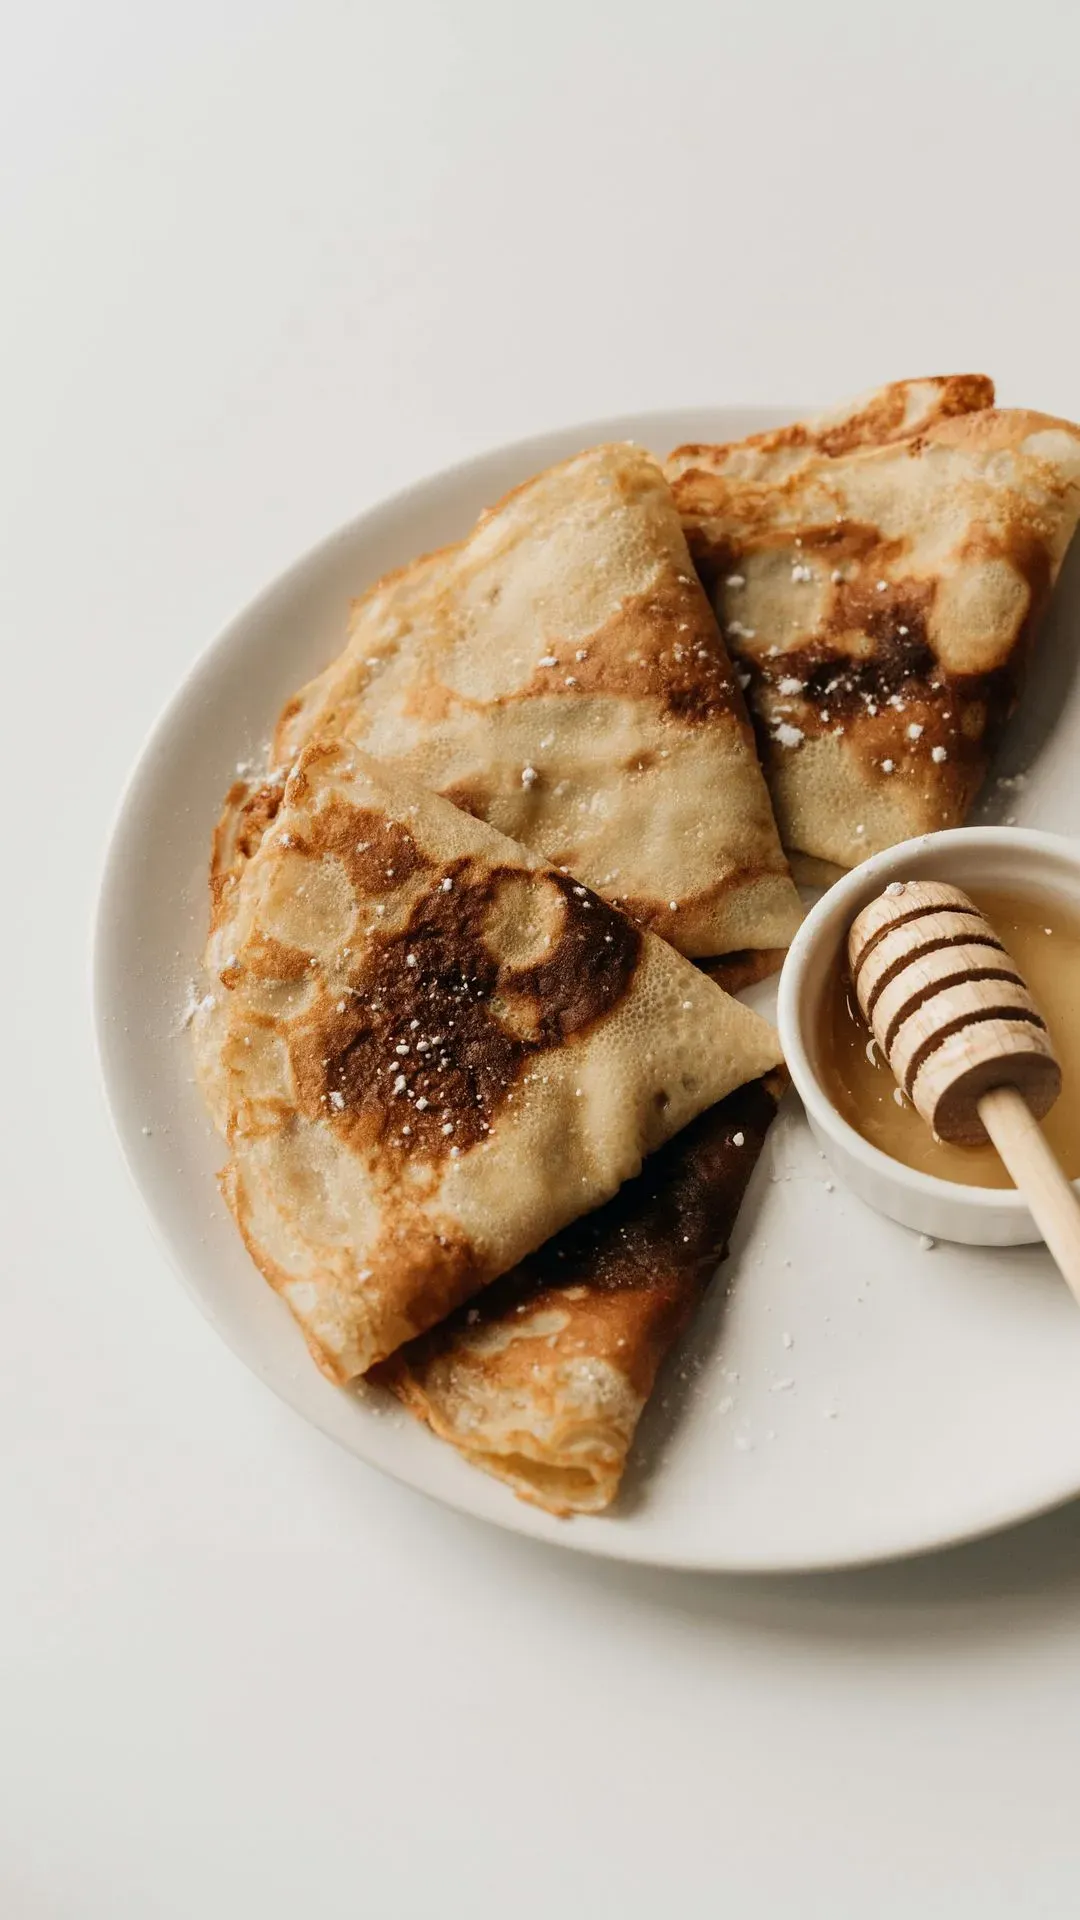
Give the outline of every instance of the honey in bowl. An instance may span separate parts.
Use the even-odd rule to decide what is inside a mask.
[[[818,1060],[821,1085],[843,1118],[871,1144],[911,1168],[960,1184],[997,1188],[1011,1188],[1010,1178],[992,1146],[960,1147],[937,1140],[910,1102],[903,1097],[860,1012],[842,955],[827,990]],[[1080,915],[1037,897],[968,888],[964,890],[986,916],[1014,961],[1047,1025],[1062,1072],[1062,1092],[1041,1125],[1068,1178],[1080,1178]]]

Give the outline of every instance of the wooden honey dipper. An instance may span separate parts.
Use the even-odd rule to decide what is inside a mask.
[[[1049,1032],[1009,954],[983,914],[961,890],[939,881],[894,882],[859,913],[848,933],[849,966],[860,1008],[901,1089],[940,1139],[959,1145],[993,1144],[1067,1282],[1080,1301],[1080,1203],[1038,1124],[1061,1092],[1061,1074]]]

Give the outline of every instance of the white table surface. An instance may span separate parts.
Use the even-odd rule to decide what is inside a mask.
[[[1080,1702],[1080,1508],[954,1555],[856,1576],[774,1583],[648,1575],[546,1551],[440,1511],[342,1455],[273,1400],[214,1339],[167,1272],[114,1148],[96,1081],[88,1026],[86,935],[108,818],[148,725],[196,652],[265,580],[325,530],[402,483],[476,448],[564,421],[664,403],[826,400],[900,373],[986,367],[1007,399],[1080,415],[1080,273],[1075,238],[1080,10],[1066,0],[645,4],[304,0],[57,0],[7,11],[0,105],[2,235],[0,492],[5,848],[0,1451],[0,1912],[6,1920],[258,1920],[727,1913],[741,1920],[1071,1916],[1080,1902],[1075,1756]]]

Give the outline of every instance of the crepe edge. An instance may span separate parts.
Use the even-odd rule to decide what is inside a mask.
[[[616,1405],[605,1420],[566,1421],[544,1440],[536,1431],[519,1425],[507,1428],[500,1444],[473,1438],[452,1417],[450,1395],[445,1396],[446,1407],[413,1368],[407,1346],[371,1370],[366,1379],[374,1386],[387,1389],[411,1415],[458,1452],[467,1464],[505,1482],[520,1499],[560,1519],[605,1512],[616,1499],[639,1420],[649,1400],[657,1373],[692,1319],[697,1303],[690,1297],[675,1315],[664,1349],[658,1355],[652,1381],[646,1394],[637,1392],[625,1374],[619,1374],[606,1362],[591,1362],[606,1368],[608,1396]],[[727,1244],[769,1129],[791,1080],[786,1068],[780,1065],[724,1098],[731,1099],[750,1086],[759,1084],[772,1102],[741,1192],[724,1225],[724,1242],[717,1266],[727,1257]]]

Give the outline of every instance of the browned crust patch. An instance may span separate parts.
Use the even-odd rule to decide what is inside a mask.
[[[551,875],[548,883],[564,895],[565,920],[549,959],[519,970],[500,964],[484,942],[483,928],[509,870],[474,873],[466,860],[448,868],[453,890],[424,894],[400,934],[373,937],[362,969],[354,976],[343,1013],[322,1016],[312,1032],[300,1021],[289,1042],[304,1109],[316,1113],[331,1107],[334,1126],[357,1148],[379,1143],[380,1157],[444,1159],[453,1146],[462,1151],[483,1139],[529,1063],[609,1015],[630,988],[641,952],[641,934],[624,917],[563,875]],[[496,996],[505,1004],[503,1018],[493,1009]]]
[[[437,1162],[480,1142],[530,1064],[607,1017],[630,989],[642,952],[642,932],[624,915],[567,874],[479,865],[466,856],[436,868],[403,825],[333,794],[304,831],[292,830],[289,851],[303,858],[339,860],[360,893],[371,900],[421,876],[425,885],[399,929],[371,932],[314,1004],[289,1022],[286,1034],[300,1113],[326,1121],[358,1153],[378,1145],[380,1166],[387,1178],[403,1160]],[[490,925],[507,887],[522,887],[553,900],[551,949],[528,965],[509,964],[490,944]],[[260,934],[221,979],[231,989],[249,969],[261,980],[293,981],[307,972],[308,957]],[[299,801],[305,776],[302,771],[293,792]]]

